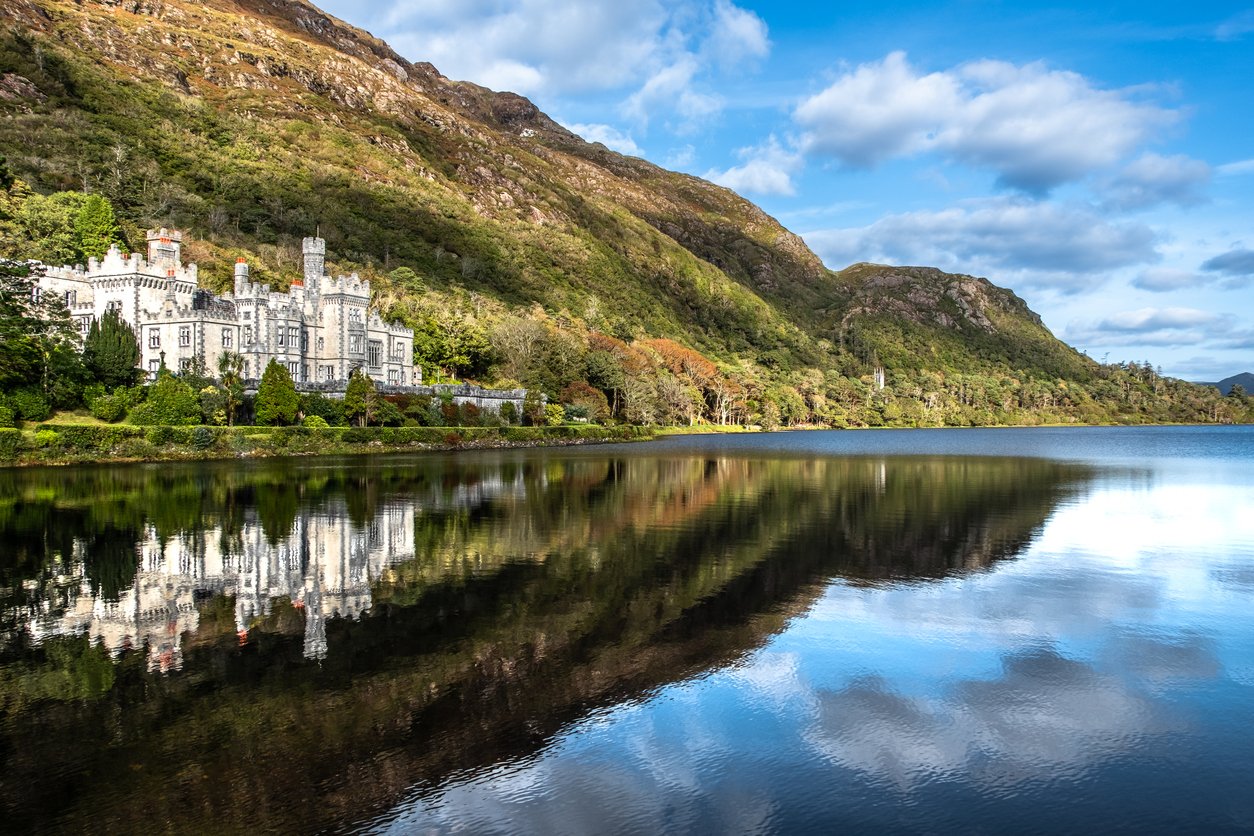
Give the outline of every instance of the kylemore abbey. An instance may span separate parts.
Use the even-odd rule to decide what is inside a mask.
[[[421,370],[414,362],[412,329],[385,322],[370,305],[371,285],[354,274],[333,278],[325,273],[325,241],[319,237],[303,239],[304,279],[294,281],[286,294],[249,280],[249,265],[241,258],[235,267],[234,292],[220,296],[198,287],[197,265],[181,263],[182,232],[163,228],[149,231],[147,260],[137,253],[123,254],[115,244],[102,259],[91,259],[87,266],[48,268],[39,280],[37,293],[60,293],[84,336],[92,320],[113,309],[139,336],[143,368],[154,377],[163,364],[172,370],[185,371],[198,356],[212,370],[224,352],[236,352],[245,359],[244,378],[257,379],[272,359],[285,366],[298,384],[318,383],[329,389],[341,388],[358,369],[380,384],[409,387],[421,383]]]

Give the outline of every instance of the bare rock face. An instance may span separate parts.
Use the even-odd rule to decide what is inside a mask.
[[[47,96],[41,91],[28,79],[20,75],[10,73],[0,74],[0,99],[9,102],[16,102],[31,101],[41,103],[47,101]]]
[[[996,286],[984,278],[946,273],[935,268],[856,264],[842,272],[849,282],[847,286],[852,298],[845,318],[855,315],[889,314],[915,322],[949,328],[971,327],[991,334],[997,330],[996,319],[1003,314],[1026,318],[1038,325],[1042,325],[1040,318],[1013,292]]]

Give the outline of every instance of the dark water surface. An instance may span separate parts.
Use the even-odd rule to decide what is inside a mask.
[[[1254,832],[1254,428],[1097,429],[828,432],[671,438],[657,443],[571,450],[0,471],[0,830],[15,832],[465,832],[469,833],[838,832]]]

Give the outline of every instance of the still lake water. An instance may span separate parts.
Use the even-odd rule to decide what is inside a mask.
[[[629,446],[360,458],[0,470],[0,829],[14,832],[733,833],[784,832],[1254,832],[1254,428],[1096,428],[831,432],[685,437]]]

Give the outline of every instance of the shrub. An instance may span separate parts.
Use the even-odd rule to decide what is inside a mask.
[[[0,460],[7,461],[15,459],[22,439],[22,435],[21,431],[10,428],[0,428]]]
[[[35,433],[33,441],[33,446],[38,449],[44,449],[59,447],[60,437],[57,432],[46,429],[41,429]]]
[[[10,404],[20,418],[27,421],[44,421],[51,415],[51,408],[48,402],[41,393],[33,389],[19,389],[10,395]]]
[[[91,414],[98,419],[106,422],[113,423],[122,419],[130,406],[130,395],[125,389],[119,389],[113,394],[100,394],[89,400],[88,405]]]
[[[15,428],[17,424],[17,414],[11,407],[6,404],[0,403],[0,428]]]
[[[330,425],[322,416],[315,414],[309,414],[302,420],[302,426],[311,429],[327,429]]]
[[[201,412],[199,397],[189,384],[168,374],[163,374],[149,387],[146,400],[131,410],[129,417],[131,423],[148,426],[160,425],[171,426],[186,426],[198,424]]]
[[[343,402],[337,399],[329,398],[322,394],[316,393],[307,393],[300,396],[300,412],[307,418],[313,416],[320,417],[329,426],[342,426],[346,423],[343,412]]]
[[[191,448],[202,451],[207,450],[213,446],[216,440],[213,432],[208,426],[198,426],[193,429],[191,435]]]
[[[516,424],[518,420],[518,411],[515,405],[512,401],[505,401],[499,409],[499,415],[502,421],[508,424]]]

